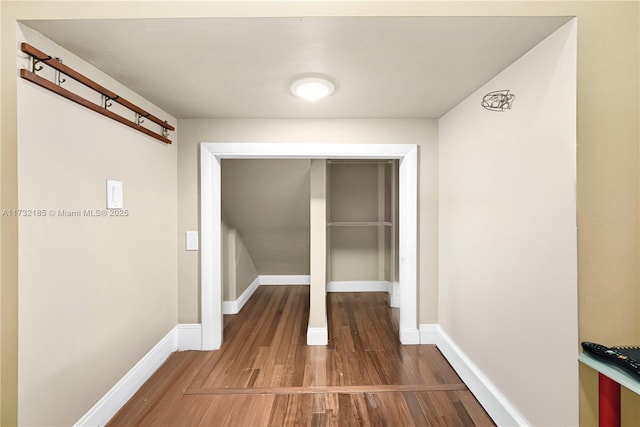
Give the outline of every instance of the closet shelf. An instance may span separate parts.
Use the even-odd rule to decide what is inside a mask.
[[[329,222],[327,226],[334,227],[371,227],[380,226],[391,227],[393,223],[384,221],[335,221],[333,222]]]

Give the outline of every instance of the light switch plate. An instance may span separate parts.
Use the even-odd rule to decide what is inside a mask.
[[[123,183],[120,181],[110,180],[106,180],[107,202],[107,209],[123,209]]]
[[[196,231],[186,231],[185,234],[186,246],[186,250],[189,251],[193,251],[198,250],[198,243],[199,245],[198,236],[198,232]]]

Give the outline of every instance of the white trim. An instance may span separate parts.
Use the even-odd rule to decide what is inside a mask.
[[[240,311],[259,286],[268,285],[309,285],[310,282],[309,275],[259,275],[254,280],[238,299],[230,301],[223,301],[222,306],[223,314],[238,314]]]
[[[400,306],[400,297],[398,296],[390,296],[389,305],[392,308],[399,308]]]
[[[440,326],[437,324],[420,324],[419,328],[420,334],[420,344],[438,344],[440,337],[441,339],[440,330]]]
[[[102,426],[106,424],[166,360],[175,350],[200,350],[201,324],[179,324],[164,337],[76,423],[73,427],[94,426]],[[478,367],[455,343],[438,324],[420,324],[418,337],[420,344],[435,344],[463,381],[496,423],[500,425],[529,426],[528,422]],[[307,327],[307,345],[328,345],[328,329],[326,325],[322,327]],[[407,331],[412,335],[406,338],[413,340],[414,331]]]
[[[260,285],[310,285],[310,275],[259,275]]]
[[[222,309],[223,315],[230,315],[239,313],[240,310],[238,300],[233,300],[231,301],[223,301],[222,305]]]
[[[201,284],[200,288],[202,335],[202,344],[203,350],[210,350],[219,349],[222,343],[223,331],[222,290],[222,262],[221,213],[220,160],[203,146],[201,147],[200,178],[201,195],[200,200],[201,211],[200,234],[201,238],[200,263]],[[218,181],[217,185],[213,183],[214,176]]]
[[[389,296],[389,306],[393,308],[399,308],[400,306],[399,286],[399,282],[388,282],[389,284],[388,292]]]
[[[400,330],[400,340],[403,345],[411,345],[420,344],[420,334],[418,328],[406,328]]]
[[[308,325],[307,332],[307,345],[312,346],[324,346],[328,345],[328,329],[326,325],[323,327],[309,327]]]
[[[198,324],[179,324],[176,326],[177,334],[177,351],[197,350],[201,350],[202,346],[202,339],[201,324],[197,323]]]
[[[391,283],[386,281],[332,281],[327,283],[327,287],[326,288],[327,292],[388,292]]]
[[[124,405],[156,371],[167,359],[173,352],[187,350],[201,350],[201,324],[179,324],[166,335],[145,355],[78,421],[74,425],[74,427],[95,426],[104,426]]]
[[[73,426],[75,427],[86,426],[102,426],[106,424],[137,391],[166,360],[177,347],[178,343],[178,328],[174,328],[164,337],[128,372],[77,422]]]
[[[531,425],[489,379],[475,363],[466,355],[440,326],[436,324],[422,324],[420,328],[422,344],[435,344],[466,385],[498,426],[527,426]]]
[[[417,209],[418,191],[417,146],[414,145],[400,160],[399,179],[399,252],[398,256],[399,262],[400,302],[399,324],[400,334],[400,340],[402,344],[419,344],[418,318],[417,313],[418,296],[417,285],[417,270],[418,228]]]
[[[257,276],[249,286],[240,296],[238,299],[231,301],[223,301],[222,306],[223,314],[235,314],[239,313],[246,303],[256,290],[261,284],[260,280],[260,276]]]
[[[399,159],[399,271],[400,293],[400,339],[403,344],[411,344],[419,340],[417,313],[417,225],[418,148],[416,144],[346,144],[288,143],[212,143],[202,142],[200,148],[200,226],[201,248],[200,252],[202,340],[204,350],[219,349],[223,338],[221,243],[221,208],[220,159],[258,159]]]

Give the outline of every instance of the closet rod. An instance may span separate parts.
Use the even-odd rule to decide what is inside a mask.
[[[86,99],[30,71],[22,68],[19,73],[21,77],[34,83],[42,87],[58,94],[72,101],[103,115],[148,135],[167,144],[171,144],[171,141],[163,136],[152,131],[109,110]]]
[[[164,121],[118,95],[55,59],[27,43],[21,43],[21,50],[39,61],[44,62],[49,66],[59,71],[90,88],[100,93],[108,98],[137,113],[141,116],[171,131],[176,129]]]

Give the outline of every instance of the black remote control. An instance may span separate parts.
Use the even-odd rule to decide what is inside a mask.
[[[595,356],[601,359],[611,362],[640,379],[640,361],[636,360],[620,351],[621,349],[605,347],[606,346],[590,342],[581,342],[584,351],[591,355]]]

